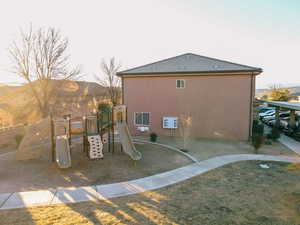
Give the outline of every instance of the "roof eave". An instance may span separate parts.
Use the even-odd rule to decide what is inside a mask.
[[[123,72],[119,72],[115,75],[119,76],[134,75],[148,75],[173,74],[200,74],[217,73],[243,73],[241,72],[250,73],[256,73],[256,76],[264,71],[260,68],[256,68],[258,69],[248,70],[227,70],[219,71],[221,70],[213,71],[184,71],[166,72],[151,72],[137,73]]]

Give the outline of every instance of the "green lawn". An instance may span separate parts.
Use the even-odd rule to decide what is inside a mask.
[[[102,201],[32,208],[0,211],[0,223],[5,225],[22,224],[26,225],[35,224],[45,225],[50,224],[64,225],[73,224],[163,224],[176,224],[229,225],[245,224],[250,225],[291,225],[300,223],[300,216],[298,209],[300,202],[300,169],[293,164],[269,162],[270,169],[261,169],[258,161],[246,161],[225,166],[180,183],[154,191],[149,191],[144,193]]]

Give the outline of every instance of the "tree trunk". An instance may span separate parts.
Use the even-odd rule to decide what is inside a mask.
[[[42,119],[43,119],[49,116],[50,114],[50,108],[48,104],[49,103],[44,103],[44,105],[40,107],[40,111]]]

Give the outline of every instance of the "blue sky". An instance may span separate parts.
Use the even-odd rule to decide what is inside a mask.
[[[99,72],[99,64],[102,58],[114,56],[121,61],[124,69],[188,52],[199,54],[263,68],[265,72],[257,78],[257,87],[262,88],[275,83],[285,85],[300,84],[298,70],[300,46],[300,0],[253,0],[249,1],[243,0],[186,0],[144,1],[140,0],[112,1],[91,0],[87,1],[69,1],[65,0],[39,1],[31,0],[23,1],[11,0],[1,5],[0,22],[1,31],[0,40],[0,82],[21,82],[14,75],[9,73],[10,63],[8,57],[7,48],[13,39],[18,37],[18,28],[27,28],[31,22],[34,27],[54,26],[58,28],[69,38],[72,63],[82,65],[86,80],[93,81],[94,74]]]

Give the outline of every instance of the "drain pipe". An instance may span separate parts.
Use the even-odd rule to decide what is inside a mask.
[[[249,117],[249,130],[248,141],[251,141],[252,134],[252,130],[253,116],[253,81],[254,76],[253,71],[250,76],[251,76],[250,92],[250,102]]]

